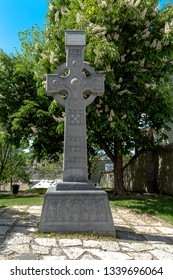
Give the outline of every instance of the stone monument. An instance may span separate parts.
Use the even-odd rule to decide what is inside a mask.
[[[47,90],[48,94],[53,96],[61,105],[65,106],[65,122],[64,145],[63,176],[63,181],[57,184],[56,188],[49,188],[45,195],[41,218],[39,225],[39,231],[44,232],[60,232],[65,233],[84,232],[95,232],[101,234],[106,234],[115,235],[115,231],[107,195],[101,188],[95,187],[93,183],[88,180],[87,153],[86,132],[86,106],[92,103],[97,96],[103,95],[104,91],[104,75],[95,73],[94,69],[84,62],[85,35],[84,31],[75,30],[73,31],[66,31],[65,35],[66,53],[66,63],[62,65],[56,70],[55,74],[47,75]],[[62,96],[63,92],[68,96],[65,100]]]

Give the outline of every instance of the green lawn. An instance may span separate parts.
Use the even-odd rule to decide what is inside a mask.
[[[172,224],[173,226],[173,197],[166,196],[162,195],[132,195],[128,196],[118,196],[114,198],[110,198],[110,204],[111,208],[128,208],[139,213],[144,213],[153,215],[158,217]],[[0,207],[5,207],[17,205],[26,205],[31,206],[38,205],[42,205],[44,196],[45,190],[32,190],[27,191],[22,191],[16,196],[9,193],[0,192]]]
[[[14,195],[10,193],[0,192],[0,207],[6,207],[20,205],[26,205],[31,206],[38,205],[42,205],[43,201],[43,195],[45,192],[45,190],[30,190],[28,191],[22,191],[17,194],[19,195],[14,196]]]
[[[110,204],[112,208],[116,208],[119,207],[124,208],[128,208],[142,214],[143,213],[150,214],[162,219],[172,224],[173,226],[173,197],[166,196],[162,195],[130,195],[132,196],[118,197],[110,199]]]

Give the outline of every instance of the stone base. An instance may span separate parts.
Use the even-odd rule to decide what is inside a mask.
[[[56,190],[56,188],[49,188],[45,195],[41,218],[39,225],[39,231],[42,232],[70,233],[97,233],[101,235],[111,235],[115,236],[115,228],[113,222],[112,215],[110,209],[108,198],[106,192],[99,188],[95,188],[94,190]]]

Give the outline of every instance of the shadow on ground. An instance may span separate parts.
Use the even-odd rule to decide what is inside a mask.
[[[169,244],[173,244],[173,236],[165,237],[167,236],[158,235],[154,235],[143,232],[145,233],[142,233],[138,234],[130,228],[128,227],[117,226],[115,227],[116,233],[116,238],[120,240],[132,241],[139,242],[143,242],[150,241],[160,243],[158,242]]]
[[[28,206],[16,206],[15,208],[5,207],[0,207],[0,255],[4,255],[2,254],[8,255],[8,251],[7,249],[6,242],[5,242],[8,238],[8,240],[12,239],[15,234],[20,233],[25,236],[29,236],[35,232],[37,232],[37,229],[40,217],[40,214],[27,212],[27,210]],[[16,245],[12,243],[11,245]],[[34,213],[34,209],[33,207],[33,211]]]

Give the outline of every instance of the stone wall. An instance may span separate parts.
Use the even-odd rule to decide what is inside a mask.
[[[173,146],[167,146],[155,151],[149,151],[142,154],[138,157],[130,162],[131,163],[125,167],[124,172],[124,181],[126,191],[145,192],[153,192],[162,193],[170,195],[173,195]]]
[[[103,172],[100,177],[99,185],[103,188],[106,189],[113,189],[114,187],[114,173],[112,172],[106,171],[108,172]]]
[[[172,145],[167,147],[166,147],[159,151],[155,156],[157,164],[156,177],[158,186],[160,190],[160,192],[165,194],[172,195],[173,197],[173,147]]]
[[[125,190],[129,192],[135,192],[142,193],[146,192],[153,193],[161,193],[173,196],[173,145],[163,147],[157,150],[153,151],[148,151],[142,154],[130,161],[130,163],[125,166],[124,171],[124,180]],[[113,187],[113,179],[114,181],[113,173],[103,173],[101,179],[102,184],[101,184],[104,188]]]

